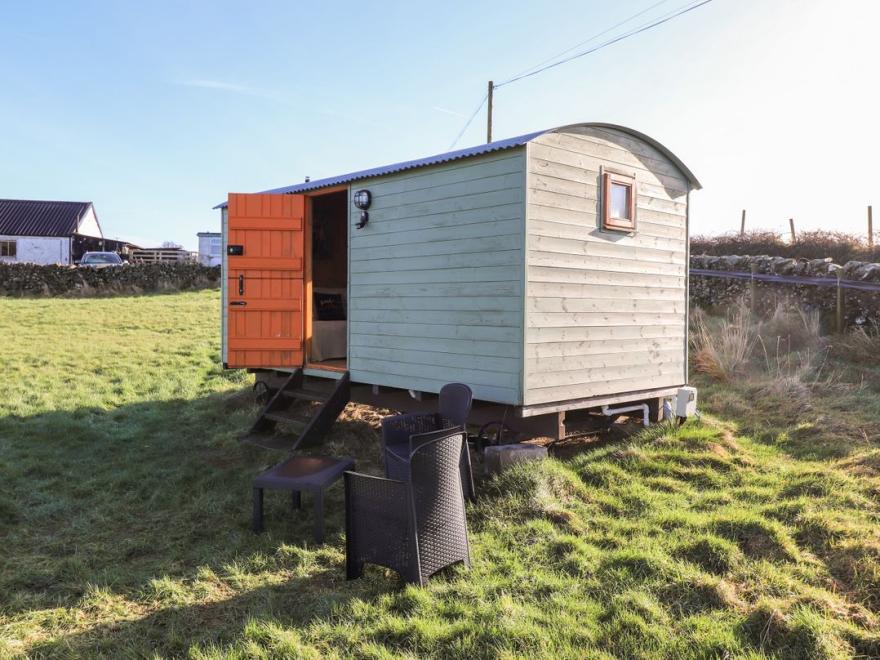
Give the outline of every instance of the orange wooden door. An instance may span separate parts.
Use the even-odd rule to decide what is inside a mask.
[[[304,353],[303,333],[304,325],[304,217],[305,201],[303,195],[269,194],[230,194],[228,198],[227,275],[228,308],[227,325],[227,367],[274,368],[302,366]]]

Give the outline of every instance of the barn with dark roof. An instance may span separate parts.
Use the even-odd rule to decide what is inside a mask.
[[[107,245],[92,202],[55,201],[0,199],[0,261],[66,265],[74,263],[86,250],[113,249]]]

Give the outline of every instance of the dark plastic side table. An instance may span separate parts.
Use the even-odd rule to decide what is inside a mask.
[[[314,536],[316,543],[322,543],[324,536],[324,490],[342,477],[343,472],[354,469],[355,464],[353,459],[345,457],[341,458],[314,456],[298,456],[289,459],[267,470],[256,477],[253,482],[253,503],[252,528],[255,533],[263,532],[263,489],[287,490],[292,491],[292,506],[297,509],[301,508],[301,491],[307,490],[312,492],[314,500]]]

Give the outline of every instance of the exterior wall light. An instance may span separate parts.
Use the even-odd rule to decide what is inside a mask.
[[[364,189],[356,191],[353,195],[353,202],[356,207],[361,210],[366,210],[370,207],[371,201],[371,193],[367,190]]]
[[[355,225],[359,229],[365,228],[369,220],[369,215],[367,211],[371,203],[371,193],[367,190],[363,189],[355,192],[352,197],[352,200],[356,208],[360,209],[361,211],[359,222]]]

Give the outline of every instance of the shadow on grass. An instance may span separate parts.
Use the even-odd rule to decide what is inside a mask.
[[[141,617],[100,623],[89,628],[39,641],[28,649],[33,656],[114,657],[143,657],[154,651],[162,655],[183,656],[194,647],[231,645],[244,640],[266,642],[253,639],[254,632],[247,630],[256,622],[285,629],[304,630],[312,621],[328,617],[338,608],[343,607],[354,598],[370,600],[388,589],[388,581],[383,585],[374,581],[362,580],[346,583],[339,566],[327,566],[305,577],[287,579],[281,584],[260,587],[241,592],[224,600],[163,607]]]
[[[24,417],[0,417],[0,544],[0,613],[17,621],[45,621],[50,612],[85,610],[116,621],[51,642],[42,651],[113,648],[113,640],[159,640],[163,650],[181,649],[182,640],[225,638],[250,617],[267,615],[301,623],[325,614],[355,593],[364,596],[367,582],[345,584],[343,568],[344,507],[341,483],[329,489],[326,510],[327,546],[313,547],[311,503],[306,497],[303,511],[291,513],[289,493],[266,492],[266,533],[258,536],[250,532],[251,478],[286,455],[242,445],[238,440],[257,412],[244,392],[189,400],[147,401],[109,409],[79,408]],[[315,453],[354,456],[359,470],[376,473],[378,465],[377,417],[348,408]]]

